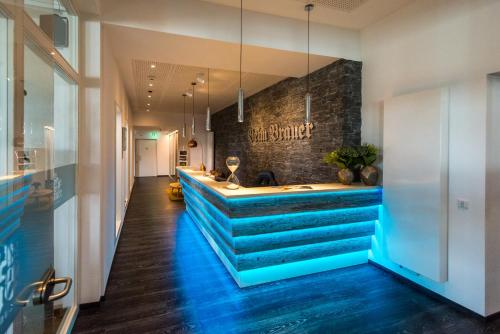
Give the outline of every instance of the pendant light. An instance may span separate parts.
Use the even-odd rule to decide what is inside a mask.
[[[314,5],[310,3],[305,6],[305,10],[307,11],[307,87],[305,97],[305,108],[306,114],[305,121],[306,125],[311,123],[311,99],[312,97],[310,91],[310,12],[314,9]]]
[[[244,120],[244,93],[242,87],[242,49],[243,49],[242,45],[243,31],[243,0],[240,0],[240,59],[239,78],[240,86],[238,92],[238,122],[242,123]]]
[[[191,138],[188,143],[188,147],[193,148],[197,147],[197,142],[194,137],[195,135],[195,90],[196,82],[192,82],[191,84],[192,86],[192,117],[191,134]]]
[[[186,136],[186,100],[187,94],[185,93],[182,94],[183,98],[184,105],[183,112],[183,121],[182,134],[182,138],[185,138]]]
[[[207,100],[206,119],[206,131],[211,131],[211,121],[210,102],[210,70],[208,67],[207,80]]]

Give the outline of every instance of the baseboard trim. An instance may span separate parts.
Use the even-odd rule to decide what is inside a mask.
[[[486,317],[471,310],[443,296],[416,283],[394,271],[375,262],[369,259],[368,263],[392,275],[396,279],[407,285],[432,298],[448,304],[456,309],[469,315],[473,316],[478,319],[486,322],[491,320],[494,318],[500,317],[500,312],[494,314]]]
[[[99,300],[100,301],[95,302],[85,303],[79,305],[79,309],[82,310],[93,308],[100,307],[101,303],[105,301],[105,296],[101,296]]]

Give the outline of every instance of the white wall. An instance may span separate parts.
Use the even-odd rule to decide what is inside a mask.
[[[109,42],[99,20],[91,17],[81,16],[80,25],[81,35],[80,56],[81,62],[80,69],[82,84],[80,92],[79,141],[79,185],[78,189],[80,200],[79,206],[80,222],[80,304],[98,302],[104,294],[117,242],[115,235],[115,207],[116,171],[115,167],[116,153],[116,134],[115,130],[116,114],[116,104],[122,112],[122,123],[129,128],[129,137],[131,137],[133,127],[128,100],[123,87],[116,64],[109,47]],[[130,191],[133,181],[133,174],[129,174]],[[129,147],[131,157],[133,157],[133,147]],[[128,161],[129,168],[132,163]],[[129,145],[134,142],[130,140]]]
[[[500,207],[499,203],[500,195],[500,133],[499,129],[500,123],[500,75],[488,77],[488,110],[487,117],[486,176],[486,268],[488,274],[486,278],[486,287],[487,291],[486,302],[486,312],[489,314],[493,313],[500,309],[500,263],[499,259],[500,251]]]
[[[122,126],[128,127],[130,135],[133,128],[132,118],[127,95],[110,46],[110,42],[107,36],[105,27],[102,27],[101,42],[101,61],[101,76],[102,80],[101,91],[101,169],[101,187],[102,191],[101,204],[102,251],[103,249],[102,258],[103,262],[102,285],[105,289],[109,275],[115,251],[117,242],[115,235],[116,223],[116,210],[120,210],[124,213],[124,205],[120,208],[116,208],[116,189],[120,190],[127,186],[125,184],[116,186],[116,165],[117,161],[116,156],[117,143],[116,136],[116,115],[117,107],[121,111],[122,119]],[[127,200],[131,194],[127,193]],[[132,178],[129,179],[133,182]]]
[[[177,153],[177,131],[162,131],[159,135],[157,142],[157,171],[159,176],[168,175],[175,175],[176,171],[175,168],[175,164]]]
[[[134,113],[134,126],[141,126],[152,127],[160,129],[163,131],[170,131],[179,130],[179,141],[178,145],[179,149],[187,148],[187,142],[189,141],[191,132],[191,114],[187,113],[186,116],[186,138],[182,138],[183,113],[163,112],[144,112]],[[202,158],[202,148],[204,153],[207,152],[207,133],[205,129],[205,115],[195,115],[195,126],[196,124],[195,138],[198,143],[198,147],[193,149],[189,149],[190,153],[190,165],[197,167],[201,166]],[[203,153],[203,160],[205,165],[207,165],[207,155]]]
[[[100,143],[101,127],[100,100],[101,96],[100,83],[101,72],[100,67],[100,39],[101,31],[100,22],[82,16],[80,20],[80,70],[81,78],[79,124],[79,142],[78,183],[80,231],[79,235],[80,243],[80,282],[79,287],[80,303],[89,303],[98,301],[102,294],[103,289],[102,285],[101,226],[101,184],[100,180],[101,174],[101,147]]]
[[[386,259],[382,254],[375,254],[375,260],[418,283],[482,315],[486,315],[500,310],[485,307],[486,286],[485,249],[486,245],[485,230],[486,126],[487,74],[500,70],[500,45],[498,41],[500,2],[492,0],[477,1],[471,0],[418,0],[405,7],[379,22],[364,29],[361,34],[363,70],[362,140],[381,146],[383,135],[382,123],[384,99],[404,93],[443,86],[450,86],[449,211],[449,280],[442,284],[432,282],[400,268]],[[469,210],[458,210],[456,199],[469,200]],[[500,253],[487,255],[500,257]]]

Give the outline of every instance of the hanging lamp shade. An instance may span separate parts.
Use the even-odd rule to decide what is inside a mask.
[[[314,5],[310,3],[305,6],[305,11],[307,11],[307,80],[307,84],[305,98],[305,123],[310,125],[311,121],[311,104],[312,96],[310,90],[310,12],[314,9]]]
[[[206,131],[211,131],[211,120],[210,101],[210,70],[208,67],[207,82],[207,100],[206,119]]]
[[[242,58],[243,50],[242,46],[243,32],[243,0],[240,0],[240,63],[239,76],[240,86],[238,92],[238,122],[242,123],[244,120],[244,92],[242,88]]]
[[[192,117],[191,134],[191,138],[188,142],[188,147],[190,148],[194,148],[198,146],[197,142],[194,137],[195,135],[195,113],[194,115],[195,107],[195,90],[196,82],[193,82],[191,83],[192,87]]]
[[[184,105],[183,112],[183,121],[182,134],[182,138],[185,138],[186,136],[186,98],[187,94],[185,92],[183,95],[182,93]]]

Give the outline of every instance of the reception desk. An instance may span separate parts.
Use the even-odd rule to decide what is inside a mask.
[[[178,172],[183,190],[187,212],[201,231],[239,286],[243,287],[359,264],[367,262],[382,199],[382,191],[381,187],[347,186],[339,184],[316,184],[301,186],[242,188],[235,190],[225,189],[225,182],[217,182],[200,171],[194,171],[185,167],[179,167]]]

